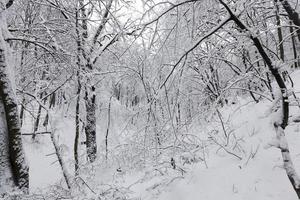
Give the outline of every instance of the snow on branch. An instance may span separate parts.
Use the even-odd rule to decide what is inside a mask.
[[[110,8],[111,10],[113,0],[109,0],[109,1],[105,7],[106,7],[105,10],[104,15],[103,13],[102,19],[98,28],[93,38],[93,44],[96,44],[97,40],[105,26],[106,22],[107,24],[109,13],[110,15]],[[91,52],[89,53],[92,53],[94,49],[92,45]]]
[[[181,2],[177,4],[172,4],[172,6],[163,12],[154,19],[144,24],[144,26],[147,26],[157,21],[163,16],[172,10],[184,4],[195,2],[200,1],[198,0],[189,0],[187,1]],[[152,6],[152,8],[150,10],[154,8]]]
[[[172,69],[163,83],[160,87],[160,89],[166,84],[168,80],[174,72],[176,68],[181,62],[185,57],[187,57],[190,52],[191,52],[200,45],[203,41],[211,36],[224,26],[227,23],[231,20],[231,16],[228,16],[214,28],[204,36],[201,38],[186,51],[179,59],[175,64]]]
[[[19,41],[31,43],[47,51],[48,52],[53,52],[55,48],[54,46],[52,50],[44,45],[48,44],[47,42],[37,41],[32,40],[24,38],[18,37],[11,37],[9,38],[4,39],[7,41]]]

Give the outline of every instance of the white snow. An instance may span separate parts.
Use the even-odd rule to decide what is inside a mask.
[[[202,139],[206,139],[207,147],[204,152],[206,164],[200,160],[195,162],[187,163],[177,160],[177,169],[173,170],[168,163],[155,166],[149,166],[141,170],[121,169],[120,173],[116,171],[117,165],[103,163],[103,155],[99,154],[98,162],[93,166],[85,167],[93,170],[83,176],[86,183],[97,195],[87,189],[85,195],[92,197],[111,191],[122,193],[129,199],[154,200],[197,200],[201,199],[210,200],[224,199],[237,200],[293,200],[297,198],[284,169],[280,150],[274,147],[268,148],[263,148],[269,146],[276,134],[273,125],[270,110],[273,106],[271,102],[265,101],[256,104],[248,99],[238,98],[236,104],[226,106],[220,110],[222,117],[236,139],[231,138],[229,145],[224,147],[243,158],[240,160],[221,149],[209,139],[208,132],[215,129],[222,131],[221,125],[217,119],[200,127],[192,127],[189,132]],[[39,136],[38,143],[32,143],[30,137],[26,136],[26,151],[30,166],[30,184],[31,192],[36,193],[48,190],[51,185],[59,185],[66,187],[62,177],[62,172],[57,162],[53,164],[57,159],[54,154],[47,156],[55,151],[51,143],[49,135]],[[70,118],[64,118],[62,112],[55,114],[60,119],[56,126],[60,144],[65,152],[64,156],[68,164],[69,173],[73,174],[73,160],[74,120]],[[291,122],[285,131],[296,170],[300,168],[300,151],[299,146],[300,140],[299,125]],[[122,130],[113,119],[112,140],[116,144],[122,143]],[[294,92],[300,92],[300,70],[291,75],[295,83]],[[98,124],[97,129],[102,132],[106,127],[105,121]],[[299,108],[291,107],[291,115],[299,115]],[[118,107],[117,102],[112,102],[117,108],[112,107],[112,112],[118,113]],[[97,138],[99,146],[103,146],[103,136]],[[233,148],[233,141],[236,141],[240,148]],[[85,151],[81,145],[81,154]],[[199,152],[198,156],[203,157]],[[92,177],[90,180],[87,174]],[[79,199],[84,198],[79,195]]]

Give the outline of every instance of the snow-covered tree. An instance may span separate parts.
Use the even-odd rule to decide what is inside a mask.
[[[13,70],[14,72],[14,64],[9,43],[5,40],[10,36],[6,22],[7,20],[7,15],[14,1],[9,1],[5,3],[2,2],[0,10],[0,82],[0,94],[1,102],[0,100],[1,110],[1,136],[0,134],[1,142],[0,148],[1,153],[0,172],[1,193],[13,191],[15,186],[27,194],[29,191],[29,168],[27,164],[23,147],[22,140],[21,131],[18,108],[15,92]]]

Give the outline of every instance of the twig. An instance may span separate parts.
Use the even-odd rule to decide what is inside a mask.
[[[86,182],[82,177],[77,176],[76,178],[79,178],[87,187],[92,193],[96,194],[96,193]]]
[[[242,157],[237,155],[234,153],[226,149],[222,144],[218,143],[214,137],[212,135],[211,138],[215,143],[216,144],[222,149],[229,154],[232,155],[240,160],[242,160]]]
[[[231,16],[228,16],[218,25],[214,28],[207,34],[201,38],[191,47],[183,54],[175,64],[172,69],[163,83],[160,87],[160,89],[164,86],[175,70],[176,68],[181,62],[184,58],[187,58],[188,54],[191,52],[202,43],[202,41],[206,39],[212,35],[220,29],[228,22],[231,20]]]
[[[228,144],[228,135],[225,128],[223,120],[221,114],[218,109],[216,109],[218,117],[219,117],[222,127],[225,137],[227,141],[226,147]]]
[[[47,131],[45,131],[43,132],[28,133],[23,133],[21,134],[27,136],[34,135],[38,135],[38,134],[42,135],[47,134],[51,134],[51,132]]]

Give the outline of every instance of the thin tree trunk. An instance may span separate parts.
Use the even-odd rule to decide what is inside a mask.
[[[274,0],[275,3],[276,13],[275,12],[276,17],[277,31],[279,43],[279,47],[280,57],[283,62],[285,60],[284,56],[285,58],[284,50],[283,41],[283,37],[281,25],[281,19],[280,21],[279,11],[278,0]]]
[[[273,91],[273,87],[272,86],[270,77],[268,72],[266,72],[266,75],[269,87],[268,86],[272,99],[275,100],[275,97]]]
[[[284,8],[287,13],[290,20],[294,22],[293,23],[297,26],[300,27],[300,20],[299,15],[295,10],[289,3],[288,0],[280,0],[280,1],[282,4]],[[300,43],[300,29],[298,28],[296,28],[297,36]]]
[[[250,82],[252,81],[248,82],[248,86],[249,92],[251,96],[256,103],[259,103],[259,100],[257,99],[256,98],[253,92],[252,93]]]
[[[78,66],[77,73],[77,82],[78,86],[77,91],[76,108],[75,115],[76,113],[75,120],[75,129],[76,127],[75,133],[74,150],[75,170],[75,175],[76,177],[79,173],[79,159],[78,150],[80,131],[80,104],[81,84],[80,78],[81,62],[80,56],[81,50],[81,46],[79,28],[79,14],[77,9],[76,14],[76,24],[77,44],[77,68]]]
[[[36,137],[36,134],[35,134],[38,130],[40,119],[42,107],[43,106],[39,105],[38,110],[37,116],[34,124],[34,128],[32,138],[34,141]]]
[[[24,59],[26,52],[26,51],[28,48],[29,44],[27,43],[22,42],[23,45],[24,43],[24,49],[22,46],[21,61],[20,65],[21,67],[22,72],[23,74],[23,69]],[[25,98],[23,95],[22,101],[20,115],[20,125],[22,128],[24,118],[25,118],[24,112],[25,108]],[[21,82],[25,82],[25,78],[24,76],[21,80]]]
[[[283,35],[281,26],[281,22],[279,12],[278,0],[274,0],[275,4],[276,11],[275,15],[276,15],[277,33],[279,42],[279,48],[280,58],[283,62],[285,61],[285,57],[283,41]],[[282,74],[282,78],[283,76],[284,81],[286,81],[288,73],[287,71],[283,71]]]
[[[51,93],[50,103],[49,104],[49,108],[55,107],[56,101],[56,94],[55,91],[52,95]]]
[[[54,133],[56,132],[53,129],[50,134],[51,135],[51,139],[54,147],[57,158],[62,170],[63,175],[66,182],[66,184],[69,190],[70,188],[71,190],[71,179],[67,171],[67,169],[63,160],[63,156],[62,158],[60,147]]]
[[[77,91],[76,108],[75,124],[76,128],[75,136],[74,147],[74,151],[75,169],[75,175],[78,175],[79,165],[78,152],[78,148],[80,132],[80,100],[81,86],[80,81],[78,76],[78,87]]]
[[[292,25],[292,23],[290,20],[290,26],[289,28],[291,36],[292,44],[293,51],[294,61],[295,59],[294,63],[294,67],[297,68],[298,68],[298,57],[296,47],[296,42],[294,34],[294,29]]]
[[[105,139],[105,146],[106,152],[105,157],[107,161],[108,158],[108,136],[110,127],[111,117],[110,118],[111,112],[111,102],[112,96],[111,96],[109,101],[108,112],[108,118],[107,129]]]
[[[23,96],[22,102],[20,114],[20,125],[22,128],[24,117],[25,119],[25,113],[24,112],[25,108],[24,103],[25,103],[25,99]]]

